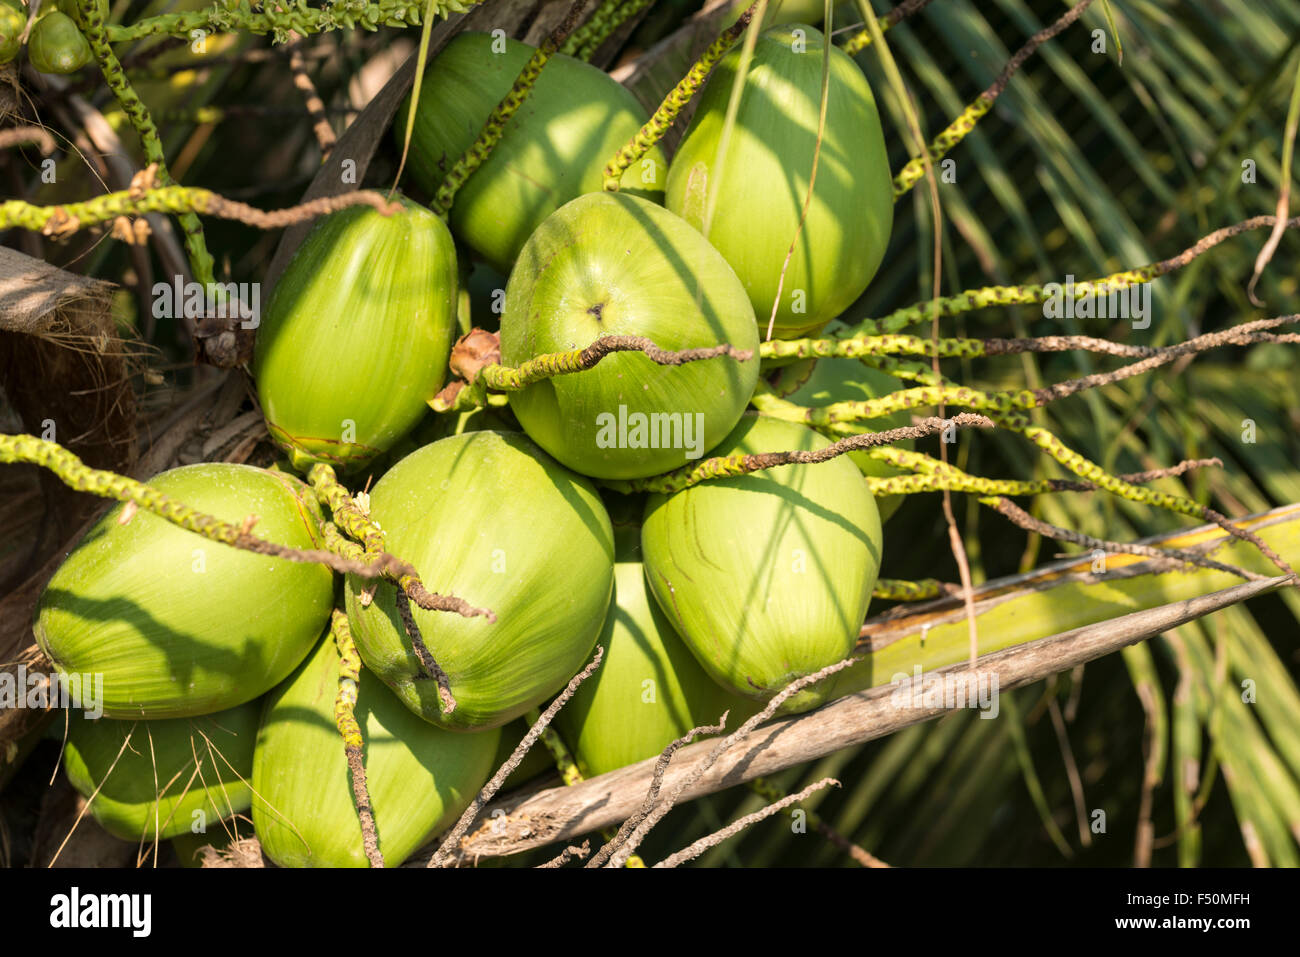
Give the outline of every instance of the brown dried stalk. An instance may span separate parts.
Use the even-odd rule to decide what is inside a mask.
[[[538,869],[556,868],[560,867],[574,859],[584,859],[590,852],[590,841],[585,839],[580,846],[569,846],[554,858],[538,866]]]
[[[541,715],[521,741],[509,758],[480,791],[442,842],[429,860],[428,867],[446,867],[452,863],[454,852],[480,810],[489,802],[512,772],[516,769],[531,748],[562,707],[569,701],[581,683],[600,666],[604,655],[604,646],[598,646],[590,664],[571,679],[564,690]]]
[[[775,695],[761,711],[746,721],[734,732],[718,744],[704,761],[700,762],[664,799],[660,800],[636,827],[626,841],[614,854],[606,867],[619,868],[641,843],[649,832],[672,808],[685,790],[693,785],[716,761],[721,754],[743,740],[760,724],[772,717],[783,703],[798,692],[858,662],[858,657],[854,656],[807,676],[795,680]]]
[[[1130,554],[1153,558],[1173,560],[1229,573],[1247,580],[1261,580],[1267,577],[1240,567],[1218,562],[1191,550],[1168,548],[1163,549],[1136,543],[1123,543],[1097,538],[1071,530],[1055,526],[1034,517],[1006,498],[999,496],[981,500],[1018,526],[1047,538],[1076,544],[1089,549],[1098,549],[1114,553]]]
[[[640,809],[625,821],[612,839],[607,842],[586,866],[591,868],[602,867],[618,849],[625,843],[629,836],[651,811],[657,802],[663,779],[673,755],[683,746],[690,743],[698,736],[716,734],[724,730],[729,712],[724,712],[718,724],[713,726],[702,726],[694,728],[668,745],[657,760],[646,798]]]
[[[395,593],[395,600],[397,609],[413,648],[427,674],[436,681],[443,714],[450,714],[455,710],[457,703],[450,689],[450,684],[448,676],[435,659],[423,640],[422,635],[411,611],[408,597],[404,591],[398,589]]]
[[[655,864],[653,868],[674,868],[697,857],[709,849],[721,843],[753,824],[772,816],[790,805],[798,803],[817,791],[829,786],[842,787],[837,779],[826,777],[795,794],[790,795],[740,819],[713,833],[694,842],[686,848]]]

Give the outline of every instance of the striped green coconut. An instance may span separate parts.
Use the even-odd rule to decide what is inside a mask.
[[[143,510],[128,514],[120,504],[96,522],[57,570],[39,600],[33,625],[36,641],[61,674],[102,677],[103,712],[107,717],[149,719],[192,716],[220,711],[254,699],[279,683],[306,655],[331,611],[334,581],[329,568],[240,550],[202,537]],[[319,508],[310,490],[290,475],[237,464],[213,463],[184,466],[156,475],[148,484],[178,502],[236,526],[255,516],[254,535],[296,549],[321,549]]]
[[[216,829],[220,820],[249,809],[254,748],[261,709],[261,701],[252,701],[231,709],[206,716],[142,721],[108,719],[90,720],[73,711],[69,716],[67,741],[64,750],[64,768],[73,787],[89,801],[89,809],[98,823],[113,835],[129,841],[153,841]]]
[[[341,657],[328,634],[302,666],[268,697],[257,739],[252,771],[254,828],[265,855],[282,867],[364,867],[368,865],[344,747],[334,719]],[[365,743],[363,757],[379,849],[387,866],[399,866],[411,853],[458,818],[491,775],[500,733],[497,729],[478,734],[453,734],[425,722],[405,708],[375,676],[362,669],[354,712]]]
[[[707,481],[669,495],[655,494],[647,501],[641,548],[651,594],[704,669],[718,682],[742,696],[764,701],[796,679],[844,659],[852,652],[877,578],[883,540],[878,510],[857,468],[844,455],[816,464],[792,464],[725,479]],[[825,448],[830,441],[804,426],[748,414],[713,454],[730,455]],[[806,710],[833,695],[834,681],[791,697],[784,707],[786,711]]]
[[[444,715],[436,682],[426,676],[397,611],[394,586],[347,576],[347,610],[357,648],[366,664],[415,714],[456,731],[499,727],[557,692],[590,656],[610,602],[613,574],[613,536],[608,516],[591,483],[557,464],[521,433],[477,431],[441,439],[405,457],[381,479],[370,493],[370,516],[385,530],[387,547],[413,565],[430,592],[457,596],[495,614],[496,620],[411,608],[426,645],[448,676],[457,707]]]

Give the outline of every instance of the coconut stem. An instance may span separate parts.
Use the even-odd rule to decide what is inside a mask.
[[[110,25],[107,30],[107,41],[116,44],[163,34],[189,40],[193,31],[198,30],[210,34],[244,31],[258,35],[273,34],[276,43],[287,43],[290,32],[303,36],[343,29],[361,28],[373,32],[384,26],[421,26],[426,0],[379,0],[358,9],[349,3],[333,3],[318,8],[296,3],[285,9],[255,8],[246,0],[223,0],[200,11],[147,17],[129,25]],[[435,15],[445,17],[452,12],[465,12],[479,0],[445,0],[435,4]]]
[[[187,215],[200,213],[239,221],[255,228],[277,229],[356,205],[368,205],[387,215],[398,207],[386,203],[382,195],[370,190],[354,191],[340,196],[315,199],[294,207],[267,212],[243,203],[226,199],[208,190],[174,185],[154,187],[148,169],[139,174],[129,190],[104,194],[86,201],[49,206],[38,206],[19,200],[0,201],[0,229],[19,227],[61,240],[82,229],[127,217],[156,213]],[[115,229],[114,236],[129,242],[144,240],[132,231]]]
[[[0,464],[20,462],[37,465],[52,472],[66,485],[76,490],[134,505],[180,527],[211,540],[240,549],[302,563],[318,563],[344,574],[354,574],[368,578],[413,572],[409,566],[390,555],[368,556],[366,561],[357,561],[327,550],[298,550],[261,539],[251,534],[257,516],[250,516],[239,526],[227,523],[175,500],[145,484],[110,471],[89,468],[74,454],[54,442],[23,434],[0,434]]]
[[[572,754],[555,728],[548,726],[542,731],[541,740],[551,754],[557,768],[565,785],[570,786],[580,783],[585,779]],[[639,856],[633,855],[624,866],[630,868],[645,868],[644,862]],[[524,717],[530,725],[536,724],[540,717],[540,711],[534,708]],[[607,842],[613,839],[616,833],[613,829],[605,828],[600,832]]]
[[[590,60],[603,44],[623,25],[651,5],[655,0],[613,0],[607,3],[601,4],[586,23],[572,33],[561,49],[561,53],[586,61]]]
[[[486,161],[501,138],[509,120],[528,98],[545,65],[576,26],[587,0],[575,0],[565,18],[537,49],[517,77],[510,90],[493,110],[476,140],[464,154],[458,158],[434,196],[431,206],[432,210],[445,219],[451,210],[456,194],[472,174]]]
[[[332,612],[331,637],[335,642],[340,658],[338,688],[335,705],[336,725],[343,741],[351,778],[352,788],[363,838],[364,850],[372,868],[381,868],[385,866],[379,843],[369,795],[363,757],[364,739],[355,715],[361,666],[361,661],[354,644],[346,614],[337,609]]]
[[[164,149],[156,126],[148,109],[130,83],[122,66],[112,49],[105,23],[108,17],[108,0],[79,0],[75,7],[78,24],[98,62],[107,84],[114,94],[132,126],[140,137],[147,165],[155,167],[158,180],[164,186],[176,186],[167,167]],[[178,218],[185,236],[185,244],[194,279],[206,288],[215,282],[213,258],[207,249],[201,221],[194,212],[182,212]]]
[[[640,352],[659,365],[673,366],[726,356],[739,361],[748,361],[754,354],[749,350],[739,350],[729,345],[673,351],[661,349],[647,337],[612,335],[601,337],[584,349],[541,355],[525,362],[517,368],[495,365],[483,367],[476,380],[491,388],[503,391],[517,391],[543,379],[584,371],[593,367],[609,355],[622,352]]]
[[[1153,281],[1186,265],[1215,246],[1246,231],[1273,227],[1278,220],[1272,215],[1260,215],[1211,232],[1174,257],[1155,263],[1118,272],[1098,279],[1060,284],[981,287],[964,291],[955,295],[926,301],[902,308],[880,319],[866,319],[851,330],[850,335],[880,335],[895,333],[938,316],[948,317],[979,309],[1001,306],[1043,304],[1070,292],[1077,299],[1089,298],[1104,299],[1108,294]],[[1300,215],[1286,221],[1286,228],[1300,228]]]
[[[496,615],[488,609],[475,607],[460,597],[435,594],[428,591],[413,567],[385,553],[384,534],[338,480],[333,468],[327,464],[318,463],[309,471],[308,480],[319,501],[330,509],[336,527],[354,541],[350,542],[340,536],[327,536],[327,547],[341,556],[361,562],[375,562],[393,559],[386,564],[391,570],[392,562],[400,562],[400,569],[384,572],[384,576],[399,587],[406,596],[424,610],[454,612],[465,617],[486,617],[491,623],[496,621]]]
[[[742,34],[753,18],[757,2],[746,9],[734,23],[720,34],[691,68],[683,79],[670,91],[652,116],[605,167],[603,187],[605,191],[618,191],[624,172],[637,162],[662,139],[682,111],[702,88],[709,75]]]
[[[934,579],[924,579],[917,581],[886,579],[877,579],[872,592],[873,598],[904,602],[927,600],[960,592],[960,587]]]
[[[879,432],[868,432],[847,436],[824,448],[815,450],[800,450],[712,457],[695,464],[654,477],[631,480],[609,480],[601,483],[614,490],[628,494],[637,492],[674,493],[708,480],[735,477],[770,468],[793,464],[817,464],[850,452],[885,444],[919,438],[951,428],[990,427],[994,424],[986,417],[970,413],[962,413],[950,419],[928,418],[916,425]]]
[[[983,92],[943,131],[931,141],[927,151],[930,165],[935,164],[973,130],[980,119],[988,113],[1014,74],[1042,43],[1054,37],[1079,18],[1094,0],[1080,0],[1052,24],[1036,33],[1013,55],[995,81]],[[917,157],[910,160],[893,180],[893,194],[895,201],[907,193],[919,181],[924,178],[927,164],[925,157]]]
[[[886,14],[878,18],[877,24],[882,34],[906,17],[925,7],[932,0],[905,0]],[[863,29],[848,40],[842,48],[848,55],[853,56],[865,49],[872,43],[872,35],[870,29]]]

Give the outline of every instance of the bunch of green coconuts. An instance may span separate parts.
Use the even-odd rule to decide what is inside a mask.
[[[38,72],[53,74],[70,74],[87,65],[93,57],[89,44],[77,25],[74,12],[75,0],[44,0],[37,12],[37,18],[27,38],[26,44],[28,60]],[[0,65],[16,59],[23,45],[21,37],[28,20],[29,8],[20,0],[0,0]]]
[[[870,86],[852,59],[832,47],[825,133],[811,203],[799,225],[814,156],[825,38],[812,26],[769,27],[757,39],[725,158],[717,151],[740,54],[737,48],[714,70],[672,164],[656,147],[626,171],[619,192],[601,192],[603,166],[648,118],[632,95],[599,68],[555,55],[485,163],[465,182],[446,221],[406,196],[392,215],[357,206],[319,221],[273,290],[258,331],[253,372],[269,432],[289,460],[283,470],[207,463],[165,471],[150,484],[184,504],[236,524],[255,514],[260,537],[294,548],[322,548],[322,506],[298,475],[327,462],[355,489],[377,478],[363,502],[390,552],[414,566],[427,589],[492,611],[494,618],[410,609],[457,702],[448,714],[403,625],[395,585],[217,545],[146,513],[108,512],[68,557],[42,596],[34,627],[40,645],[61,672],[103,674],[103,721],[71,720],[65,767],[103,827],[130,840],[191,836],[196,821],[250,812],[263,851],[280,866],[366,866],[363,841],[334,714],[341,655],[329,635],[332,610],[343,608],[363,664],[356,705],[380,850],[394,866],[459,816],[515,741],[520,717],[551,699],[602,645],[605,660],[556,720],[582,771],[592,776],[656,755],[675,738],[730,711],[732,727],[790,682],[849,656],[864,618],[882,557],[881,511],[862,474],[875,463],[846,456],[703,482],[670,494],[621,495],[600,483],[659,475],[711,456],[825,448],[830,440],[806,427],[745,412],[761,374],[805,405],[878,395],[900,385],[851,361],[762,370],[757,348],[770,322],[787,339],[822,330],[860,295],[879,266],[891,231],[892,200],[885,144]],[[429,404],[445,385],[470,262],[508,275],[498,329],[502,365],[587,346],[604,335],[642,335],[668,351],[727,344],[751,355],[660,366],[639,352],[614,353],[587,371],[540,380],[472,413],[430,415]],[[428,65],[411,139],[409,186],[431,197],[535,51],[521,43],[463,32]],[[791,698],[787,710],[806,710],[835,695],[832,681]],[[663,425],[655,442],[635,423]]]

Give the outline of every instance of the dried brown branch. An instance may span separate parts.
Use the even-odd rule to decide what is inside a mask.
[[[762,729],[761,740],[748,745],[731,738],[722,741],[723,753],[716,757],[714,742],[701,742],[681,749],[665,777],[665,787],[678,794],[674,801],[694,799],[868,741],[949,712],[942,705],[915,707],[894,703],[894,686],[885,685],[839,698],[814,712],[774,720]],[[622,822],[642,804],[657,760],[651,759],[571,786],[562,786],[482,807],[478,817],[484,823],[458,852],[466,858],[500,856],[564,841]],[[1036,682],[1286,583],[1282,577],[1234,586],[1220,591],[1129,614],[982,656],[973,671],[966,662],[936,671],[975,681],[997,679],[1000,692]]]
[[[34,126],[25,126],[0,130],[0,149],[6,149],[16,145],[27,144],[37,145],[43,155],[48,155],[55,150],[55,140],[48,130],[42,127]]]
[[[826,777],[795,794],[790,795],[740,819],[725,827],[694,842],[689,846],[654,865],[655,868],[674,868],[695,858],[709,849],[721,843],[753,824],[772,816],[790,805],[798,803],[815,792],[829,786],[840,787],[841,783],[837,779]]]
[[[724,730],[729,712],[725,712],[717,725],[696,727],[669,744],[658,757],[646,798],[641,807],[622,824],[613,838],[607,842],[586,866],[594,868],[603,866],[626,841],[629,836],[653,809],[657,803],[663,779],[673,755],[683,746],[690,743],[698,736],[717,734]]]
[[[457,703],[450,689],[449,678],[428,649],[412,613],[407,593],[399,589],[395,593],[396,606],[414,650],[427,674],[436,681],[443,714],[450,714],[455,710]]]
[[[962,413],[950,418],[927,417],[914,425],[878,432],[866,432],[845,437],[819,450],[798,450],[713,457],[680,469],[647,479],[607,481],[601,483],[610,488],[626,492],[646,491],[672,493],[710,479],[732,477],[790,464],[814,464],[824,462],[849,452],[928,436],[952,427],[961,428],[972,427],[993,428],[994,424],[988,417],[975,413]]]
[[[442,842],[429,860],[428,867],[445,867],[453,863],[453,853],[460,850],[460,842],[479,812],[489,802],[512,772],[516,769],[531,748],[562,707],[569,701],[581,683],[600,666],[604,655],[604,646],[597,646],[593,659],[585,668],[571,679],[566,687],[541,715],[521,741],[509,758],[480,791]]]
[[[554,858],[538,866],[538,869],[556,868],[560,867],[574,859],[584,859],[590,852],[590,841],[585,839],[580,846],[569,846]]]
[[[995,497],[986,500],[995,510],[1021,528],[1054,540],[1068,542],[1087,548],[1117,553],[1140,555],[1146,557],[1177,560],[1185,563],[1227,572],[1247,580],[1261,580],[1266,577],[1254,572],[1210,559],[1193,551],[1174,548],[1158,548],[1137,543],[1121,543],[1093,537],[1085,534],[1055,526],[1034,517],[1005,497]]]
[[[307,110],[313,122],[313,132],[322,151],[322,161],[327,160],[338,139],[327,117],[325,105],[318,93],[307,70],[299,39],[292,44],[289,66],[292,73],[294,86],[302,93]]]
[[[743,741],[760,724],[772,717],[784,702],[801,690],[849,667],[859,660],[854,656],[793,681],[775,695],[761,711],[746,721],[734,732],[715,746],[704,761],[697,764],[674,788],[665,798],[657,802],[641,822],[636,826],[623,844],[612,856],[606,867],[621,867],[649,832],[678,801],[686,790],[696,783],[724,752]]]
[[[1065,381],[1032,391],[1039,405],[1088,389],[1108,384],[1142,374],[1169,363],[1182,356],[1198,353],[1226,345],[1243,345],[1253,343],[1255,333],[1282,325],[1300,322],[1300,313],[1243,323],[1226,329],[1204,334],[1183,342],[1160,348],[1147,357],[1117,369],[1101,373],[1096,373]]]
[[[363,837],[363,846],[365,854],[372,868],[384,868],[385,863],[378,845],[378,838],[371,806],[364,766],[362,749],[348,745],[345,750],[354,796]]]

